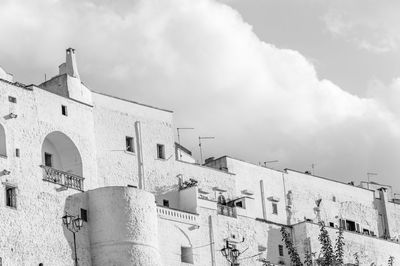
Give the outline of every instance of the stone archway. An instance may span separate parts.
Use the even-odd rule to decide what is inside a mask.
[[[69,137],[63,133],[58,131],[56,131],[47,135],[43,142],[41,154],[42,158],[42,165],[49,167],[68,173],[79,176],[83,175],[82,165],[82,161],[80,153],[77,147]]]

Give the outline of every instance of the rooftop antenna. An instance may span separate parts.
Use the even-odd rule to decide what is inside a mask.
[[[368,188],[369,190],[370,188],[370,177],[372,176],[376,176],[379,174],[375,173],[369,172],[367,174],[368,182],[368,186],[367,184]]]
[[[200,157],[200,165],[202,165],[203,159],[202,149],[201,140],[210,139],[215,139],[215,137],[203,137],[199,136],[199,141]]]
[[[183,127],[179,128],[178,126],[177,130],[178,142],[179,145],[180,143],[180,130],[192,130],[195,128]]]

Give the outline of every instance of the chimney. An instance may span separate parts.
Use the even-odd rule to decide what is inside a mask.
[[[77,66],[75,54],[75,49],[71,48],[68,48],[66,51],[66,62],[60,65],[59,68],[59,74],[66,74],[72,77],[74,77],[78,79],[80,79]]]

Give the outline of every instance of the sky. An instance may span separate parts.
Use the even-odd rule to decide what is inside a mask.
[[[400,193],[400,28],[400,1],[355,0],[351,1],[289,0],[135,0],[38,0],[34,1],[12,0],[0,0],[0,66],[14,75],[16,81],[31,84],[40,84],[47,77],[56,76],[59,64],[65,61],[65,48],[72,47],[76,49],[81,80],[92,90],[102,92],[172,110],[175,114],[175,127],[194,127],[194,130],[181,131],[181,144],[188,147],[199,159],[198,136],[211,136],[216,138],[202,142],[204,157],[229,155],[252,163],[279,161],[267,165],[277,169],[289,168],[301,171],[313,170],[314,174],[346,182],[365,180],[368,172],[378,173],[370,180],[391,185]]]

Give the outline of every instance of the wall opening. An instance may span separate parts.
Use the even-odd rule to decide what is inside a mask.
[[[76,146],[68,136],[61,132],[53,132],[47,135],[42,145],[42,149],[41,153],[42,159],[42,164],[48,167],[50,167],[61,171],[79,176],[82,176],[82,161],[81,156]]]

